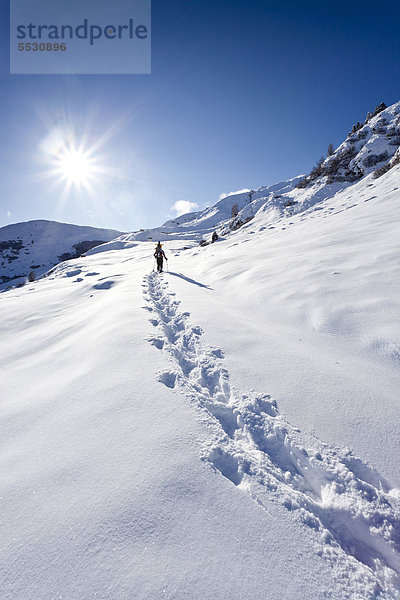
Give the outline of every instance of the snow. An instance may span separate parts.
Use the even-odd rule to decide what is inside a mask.
[[[234,229],[236,224],[241,224],[253,218],[258,211],[269,212],[269,223],[278,218],[306,211],[312,206],[316,206],[352,185],[353,181],[362,176],[371,174],[379,167],[387,163],[392,167],[394,159],[399,158],[398,151],[400,140],[400,101],[375,115],[357,131],[349,136],[334,152],[323,161],[323,169],[329,169],[335,161],[339,164],[331,173],[331,181],[327,174],[310,182],[307,187],[299,189],[297,185],[304,179],[304,174],[273,185],[260,187],[256,190],[243,189],[221,197],[217,203],[200,211],[188,213],[168,221],[160,227],[148,230],[141,230],[130,235],[129,239],[133,241],[160,241],[176,240],[199,241],[203,239],[210,242],[213,231],[217,231],[220,236],[224,236]],[[238,216],[232,220],[232,208],[235,204],[238,209]]]
[[[141,230],[120,238],[126,241],[149,241],[187,240],[188,242],[199,241],[203,238],[211,237],[212,232],[217,229],[224,228],[231,218],[232,206],[237,203],[239,211],[243,209],[248,210],[248,206],[252,205],[252,214],[272,196],[291,192],[303,176],[299,176],[290,180],[269,186],[264,186],[252,192],[252,198],[249,197],[249,190],[240,190],[222,198],[214,205],[201,211],[188,213],[168,221],[160,227],[147,230]]]
[[[74,245],[84,241],[109,241],[122,234],[115,230],[73,225],[43,220],[37,220],[9,225],[0,228],[0,289],[24,282],[29,272],[33,271],[37,278],[60,261],[59,256],[65,253],[74,253]],[[6,246],[10,241],[14,243],[14,251],[11,247],[1,248],[2,243]]]
[[[123,597],[186,598],[233,598],[250,594],[261,599],[269,589],[271,598],[279,598],[281,575],[289,567],[286,579],[287,596],[324,597],[324,585],[315,596],[318,570],[325,574],[325,588],[330,584],[330,571],[317,554],[299,560],[313,540],[279,507],[270,508],[281,517],[268,515],[224,478],[220,478],[199,456],[209,437],[209,428],[184,395],[158,383],[156,374],[165,370],[165,357],[147,340],[154,335],[142,286],[147,281],[149,245],[139,251],[122,251],[116,262],[114,253],[104,253],[60,265],[50,277],[25,287],[2,294],[1,398],[2,550],[2,598],[119,598]],[[285,553],[279,551],[282,533],[288,541]]]
[[[256,190],[250,200],[247,191],[224,198],[214,206],[167,223],[161,228],[121,236],[88,252],[86,256],[59,264],[39,281],[1,293],[0,395],[2,599],[80,598],[267,599],[391,600],[400,598],[400,488],[398,403],[400,342],[400,261],[398,239],[400,166],[396,166],[376,180],[371,170],[356,183],[316,180],[309,188],[294,188],[300,178]],[[163,239],[169,270],[161,275],[152,271],[154,239]],[[228,229],[234,202],[249,221],[233,232]],[[217,229],[222,235],[216,243],[200,247],[197,241]],[[387,112],[396,116],[397,104]]]
[[[265,364],[261,389],[273,390],[273,395],[285,412],[290,410],[290,420],[303,426],[314,426],[324,439],[338,440],[345,445],[349,439],[359,452],[367,453],[372,462],[381,461],[379,468],[390,469],[390,478],[400,483],[397,461],[397,405],[399,342],[399,271],[397,222],[399,173],[397,169],[378,181],[368,178],[324,204],[321,211],[312,210],[274,223],[275,229],[269,229],[261,214],[256,222],[251,222],[233,235],[216,254],[214,245],[194,252],[192,277],[214,289],[212,314],[196,313],[197,320],[206,320],[212,333],[221,317],[236,325],[228,330],[218,331],[218,339],[226,351],[233,346],[232,353],[237,356],[230,369],[236,381],[252,383],[260,370],[260,360]],[[370,422],[379,429],[379,446],[386,448],[386,458],[375,457],[370,442]],[[246,362],[241,361],[236,348],[246,348]],[[257,323],[252,327],[254,313],[259,317]],[[209,254],[207,262],[197,258]],[[246,294],[237,294],[240,289],[246,290]],[[256,331],[262,326],[262,336]]]

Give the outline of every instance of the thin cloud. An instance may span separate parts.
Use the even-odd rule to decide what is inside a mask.
[[[191,212],[198,208],[198,204],[194,202],[182,200],[175,202],[175,204],[171,207],[171,211],[175,213],[175,216],[180,216],[187,213]]]

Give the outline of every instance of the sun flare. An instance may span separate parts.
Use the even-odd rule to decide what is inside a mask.
[[[105,199],[107,190],[111,184],[126,178],[121,167],[116,165],[112,152],[112,147],[110,143],[113,137],[126,123],[126,119],[123,115],[120,120],[101,133],[96,135],[96,129],[91,127],[91,119],[87,118],[84,125],[74,126],[66,116],[60,123],[55,123],[50,115],[44,113],[47,132],[38,144],[40,150],[38,163],[42,168],[37,174],[38,180],[42,180],[55,191],[58,207],[63,207],[71,200],[81,205],[88,212],[98,213],[108,210]]]
[[[62,178],[66,180],[67,182],[78,186],[86,184],[94,175],[95,171],[93,161],[83,152],[72,148],[68,148],[63,151],[57,159],[59,171]]]
[[[97,143],[89,144],[83,135],[80,139],[71,131],[54,128],[41,143],[44,163],[46,166],[43,176],[53,179],[54,184],[59,185],[63,188],[63,196],[67,197],[71,190],[88,193],[93,200],[98,196],[96,191],[110,172],[105,163],[104,157],[99,154]]]

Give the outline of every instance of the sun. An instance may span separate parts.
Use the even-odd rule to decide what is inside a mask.
[[[85,186],[94,177],[95,171],[94,161],[90,159],[87,153],[74,148],[64,148],[57,158],[56,160],[59,173],[62,179],[73,185],[80,186]]]
[[[113,182],[125,180],[126,176],[121,167],[117,165],[113,156],[110,141],[126,121],[117,122],[100,134],[92,127],[89,119],[87,123],[74,126],[66,116],[60,123],[54,122],[52,118],[45,112],[47,132],[39,143],[40,151],[37,156],[37,164],[41,166],[36,175],[37,180],[45,182],[47,187],[55,191],[57,199],[57,207],[64,207],[71,200],[91,212],[105,211],[107,202],[105,193]]]
[[[53,179],[54,184],[63,187],[63,196],[67,197],[70,191],[87,192],[94,200],[97,195],[96,190],[110,172],[103,157],[98,153],[98,145],[94,143],[90,144],[83,138],[78,138],[72,130],[53,129],[43,141],[41,147],[43,154],[43,161],[46,166],[42,177]]]

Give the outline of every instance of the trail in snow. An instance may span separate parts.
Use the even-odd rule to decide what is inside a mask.
[[[335,570],[347,598],[400,598],[400,492],[392,488],[378,472],[354,456],[350,450],[331,447],[315,439],[306,442],[298,429],[292,426],[280,415],[276,403],[266,394],[243,395],[229,385],[229,374],[222,362],[224,355],[221,349],[203,347],[201,343],[201,328],[190,325],[189,318],[190,314],[179,310],[180,303],[170,291],[162,275],[152,273],[146,277],[143,284],[147,310],[156,333],[148,340],[157,348],[168,352],[174,359],[175,366],[159,374],[159,381],[170,388],[180,387],[196,406],[210,429],[211,435],[203,444],[202,458],[210,462],[216,470],[241,489],[266,510],[271,499],[281,504],[316,533],[316,551],[327,559]]]

